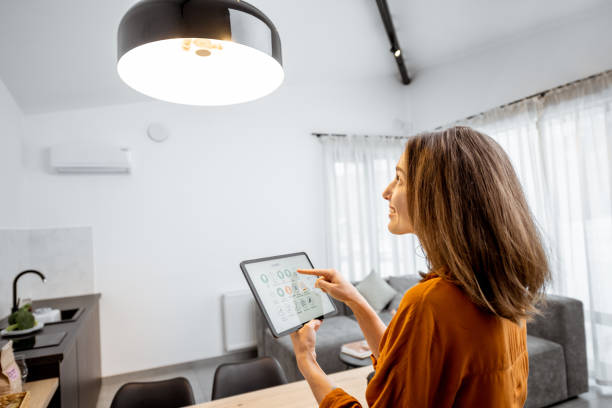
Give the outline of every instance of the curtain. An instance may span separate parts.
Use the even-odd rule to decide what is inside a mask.
[[[416,274],[418,270],[427,271],[425,257],[416,237],[412,234],[397,236],[392,234],[387,230],[388,218],[388,202],[382,198],[383,191],[395,176],[395,167],[404,150],[405,139],[399,138],[348,135],[344,137],[336,136],[325,136],[320,138],[323,146],[325,173],[327,212],[326,228],[329,267],[340,271],[352,281],[361,280],[373,270],[383,276],[407,274]]]
[[[462,122],[482,131],[497,140],[509,155],[521,182],[531,209],[542,231],[549,256],[553,278],[548,292],[580,299],[584,303],[588,354],[590,375],[599,385],[612,386],[612,71],[547,93],[543,97],[535,98],[484,113],[473,119]]]
[[[552,202],[546,175],[546,169],[538,126],[538,118],[541,114],[542,108],[541,100],[536,99],[529,99],[506,107],[496,108],[471,119],[457,122],[457,124],[466,125],[478,130],[490,136],[497,141],[508,155],[520,181],[530,209],[542,236],[542,240],[551,264],[551,272],[553,276],[551,289],[556,293],[563,292],[563,280],[560,275],[559,261],[556,257],[557,251],[555,250],[557,231],[555,220],[552,216]]]
[[[612,386],[612,123],[612,72],[562,90],[549,93],[543,100],[543,110],[538,125],[543,146],[547,180],[550,187],[553,215],[557,224],[556,236],[558,241],[556,246],[561,278],[560,293],[583,300],[585,305],[591,374],[600,385]]]

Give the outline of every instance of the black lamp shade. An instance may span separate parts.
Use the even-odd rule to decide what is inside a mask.
[[[118,72],[121,79],[134,89],[154,98],[176,103],[195,105],[224,105],[250,101],[271,93],[282,83],[284,76],[279,35],[272,22],[259,10],[246,2],[234,0],[143,0],[133,6],[121,20],[118,31]]]

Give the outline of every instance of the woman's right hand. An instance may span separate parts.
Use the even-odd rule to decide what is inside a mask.
[[[315,288],[319,288],[334,298],[347,304],[347,305],[359,299],[361,295],[353,285],[334,269],[298,269],[297,272],[302,274],[320,276],[315,283]]]

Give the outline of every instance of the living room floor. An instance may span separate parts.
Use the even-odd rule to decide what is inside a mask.
[[[601,395],[591,388],[589,392],[582,394],[575,398],[569,400],[565,402],[553,405],[552,407],[559,408],[605,408],[612,407],[612,395]]]
[[[100,394],[96,408],[109,408],[115,394],[122,384],[133,381],[156,381],[176,377],[184,377],[188,379],[192,386],[196,403],[210,402],[214,374],[216,367],[223,362],[239,361],[255,357],[252,351],[227,355],[222,361],[215,359],[189,363],[109,377],[103,379]],[[592,388],[588,393],[582,394],[578,397],[552,406],[556,408],[607,408],[612,407],[612,395],[601,395]]]

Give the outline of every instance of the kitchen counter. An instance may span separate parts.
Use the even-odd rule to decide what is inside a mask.
[[[44,307],[56,308],[61,310],[82,308],[77,320],[54,324],[46,324],[42,330],[24,336],[48,334],[62,332],[66,333],[60,344],[55,346],[19,351],[14,353],[25,355],[28,372],[27,381],[33,381],[56,377],[59,377],[59,391],[54,396],[49,406],[54,407],[71,408],[95,406],[101,383],[99,308],[100,293],[79,296],[51,299],[33,300],[32,305],[33,309]],[[0,321],[0,328],[8,327],[8,315]],[[11,338],[2,337],[1,345]]]
[[[91,312],[92,306],[97,304],[100,294],[87,295],[71,297],[51,299],[33,300],[32,305],[33,309],[45,307],[49,307],[63,310],[77,308],[84,308],[76,321],[69,321],[64,323],[45,325],[42,330],[24,336],[45,334],[62,332],[66,332],[66,335],[58,346],[27,350],[15,352],[17,354],[24,354],[27,360],[36,359],[38,363],[45,361],[61,361],[66,350],[73,346],[75,341],[78,330],[87,314]],[[4,328],[8,326],[8,314],[0,322],[0,328]],[[11,339],[10,337],[2,337],[1,343]]]
[[[51,379],[40,380],[32,382],[26,382],[23,386],[23,391],[28,391],[31,395],[28,408],[47,408],[51,402],[51,398],[54,396],[59,384],[59,378],[49,378]]]

